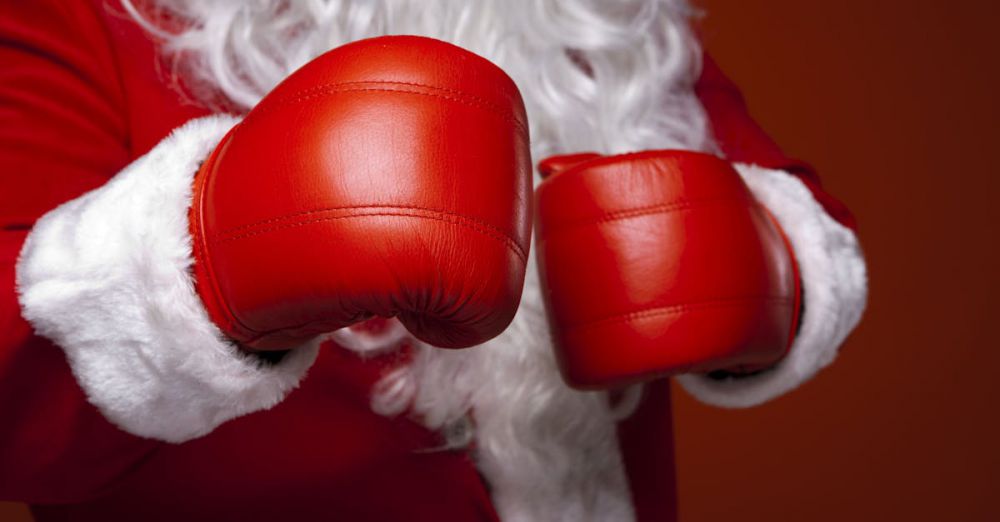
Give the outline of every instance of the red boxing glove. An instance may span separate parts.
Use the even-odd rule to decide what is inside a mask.
[[[537,191],[537,249],[543,294],[560,365],[567,383],[576,388],[609,388],[671,374],[723,370],[747,372],[766,368],[781,359],[789,347],[797,326],[800,295],[797,268],[788,243],[773,217],[756,201],[736,171],[724,160],[701,153],[677,151],[651,151],[606,157],[591,153],[551,158],[542,162],[540,169],[545,179]]]
[[[449,44],[427,38],[398,36],[363,40],[330,51],[301,68],[273,90],[220,143],[197,174],[190,217],[195,250],[195,284],[212,320],[231,338],[252,349],[279,349],[374,316],[396,316],[418,338],[441,348],[477,345],[500,333],[512,319],[518,305],[529,244],[531,164],[523,104],[516,86],[503,71],[483,58]]]

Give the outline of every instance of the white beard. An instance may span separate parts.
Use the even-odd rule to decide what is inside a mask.
[[[522,92],[528,113],[535,159],[558,153],[589,151],[608,153],[663,148],[715,151],[703,109],[692,88],[700,68],[701,51],[687,24],[691,12],[685,0],[398,0],[312,1],[158,0],[159,7],[192,21],[191,30],[167,37],[168,49],[189,60],[180,70],[243,109],[248,109],[288,74],[327,49],[358,39],[387,34],[417,34],[449,41],[484,56],[508,72]],[[610,408],[606,394],[575,392],[561,382],[552,351],[534,262],[531,258],[518,314],[506,333],[478,348],[458,351],[420,347],[415,362],[388,375],[374,388],[373,409],[388,416],[409,411],[432,429],[443,429],[457,445],[475,437],[476,461],[492,487],[494,502],[504,522],[553,521],[621,521],[635,519],[615,435],[615,423],[624,413]],[[470,412],[476,421],[474,430],[463,429]]]
[[[245,0],[153,0],[160,8],[190,21],[193,28],[178,34],[159,33],[167,38],[167,49],[185,57],[180,67],[189,80],[220,92],[241,109],[249,109],[287,75],[321,53],[354,40],[388,34],[416,34],[448,41],[484,56],[503,68],[518,84],[527,106],[535,159],[563,152],[593,151],[611,153],[660,148],[713,150],[703,109],[691,90],[700,68],[700,48],[687,23],[692,11],[685,0]]]

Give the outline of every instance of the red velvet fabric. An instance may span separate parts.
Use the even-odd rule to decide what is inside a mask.
[[[731,161],[755,164],[767,168],[784,170],[798,177],[807,187],[829,215],[841,224],[856,231],[856,222],[854,216],[842,202],[823,190],[819,177],[809,164],[785,155],[781,149],[753,119],[749,113],[743,96],[736,85],[726,76],[710,56],[704,55],[702,74],[695,86],[696,93],[706,109],[716,140],[726,157]]]
[[[87,402],[58,347],[37,336],[21,316],[14,288],[14,263],[27,232],[39,215],[104,183],[131,160],[146,152],[178,125],[208,111],[188,103],[168,81],[151,39],[114,2],[35,0],[0,5],[0,332],[0,499],[32,502],[37,520],[274,520],[401,520],[496,521],[488,490],[467,453],[456,451],[417,451],[437,446],[439,438],[406,418],[387,419],[370,412],[368,390],[391,359],[362,360],[335,346],[326,346],[301,387],[275,408],[231,421],[204,437],[178,446],[137,438],[112,426]],[[619,430],[641,522],[673,520],[675,495],[669,385],[664,381],[650,386],[637,415]],[[740,93],[709,60],[698,89],[725,152],[733,159],[786,169],[803,179],[833,216],[849,226],[854,222],[844,207],[824,193],[809,167],[787,159],[747,114]]]

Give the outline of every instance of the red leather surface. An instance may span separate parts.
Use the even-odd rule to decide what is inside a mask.
[[[463,347],[479,344],[500,333],[511,321],[519,300],[530,237],[530,156],[523,104],[514,84],[496,65],[448,43],[420,37],[396,36],[357,41],[320,56],[282,82],[230,133],[198,174],[192,214],[198,288],[214,320],[231,336],[252,347],[273,349],[374,316],[397,316],[415,336],[440,347]]]
[[[563,157],[542,163],[542,172],[554,172],[538,189],[538,259],[546,304],[562,370],[571,385],[583,388],[615,386],[675,373],[762,368],[780,359],[790,343],[797,307],[798,280],[791,254],[776,223],[755,201],[740,177],[727,162],[705,154],[675,151],[653,151],[634,154],[592,158],[568,167]]]

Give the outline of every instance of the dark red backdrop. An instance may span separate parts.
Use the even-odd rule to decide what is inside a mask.
[[[835,365],[795,394],[751,411],[723,411],[699,405],[679,392],[676,398],[681,511],[683,521],[1000,520],[995,498],[1000,491],[1000,425],[997,418],[1000,345],[990,327],[1000,319],[1000,251],[996,226],[1000,221],[1000,170],[994,157],[1000,138],[1000,75],[996,39],[1000,5],[987,0],[945,3],[928,0],[841,0],[823,3],[794,0],[701,0],[709,14],[703,23],[707,47],[745,90],[754,113],[789,151],[814,163],[833,192],[849,204],[860,220],[861,238],[870,262],[871,294],[868,314]],[[0,503],[0,520],[29,521],[23,507]]]
[[[797,0],[702,0],[709,13],[703,24],[707,46],[745,91],[754,113],[789,151],[814,163],[832,192],[845,200],[859,218],[861,239],[869,262],[871,289],[868,313],[836,364],[798,392],[764,407],[739,413],[712,409],[677,395],[681,514],[684,521],[1000,520],[996,497],[1000,490],[1000,424],[997,415],[1000,351],[994,328],[1000,316],[998,301],[1000,174],[997,162],[1000,79],[996,39],[997,3],[985,1],[843,0],[816,3]]]

